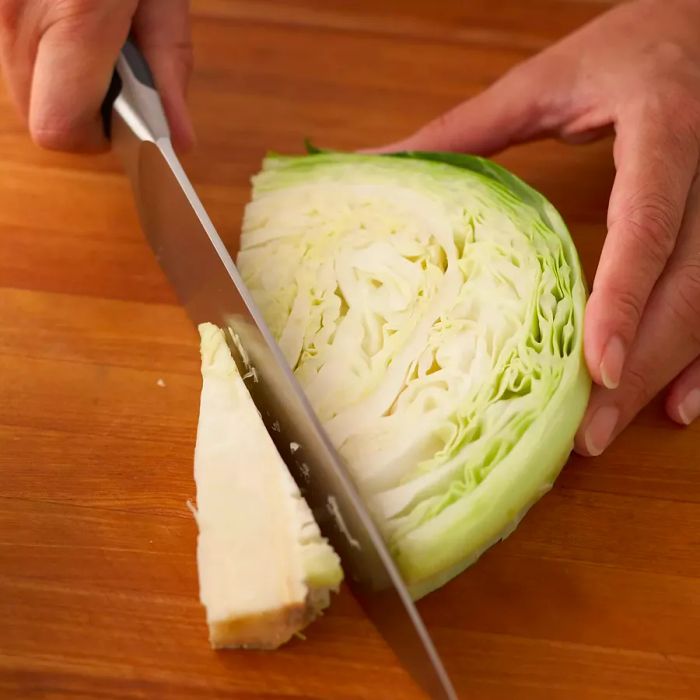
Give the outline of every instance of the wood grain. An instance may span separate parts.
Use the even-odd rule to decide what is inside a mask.
[[[211,652],[197,592],[194,524],[186,505],[194,490],[191,472],[200,385],[197,338],[140,234],[127,184],[111,155],[89,158],[35,150],[0,93],[0,695],[7,699],[418,698],[422,695],[345,590],[307,636],[274,653]],[[696,700],[700,694],[700,428],[677,429],[654,402],[603,457],[590,461],[573,456],[556,486],[507,541],[488,552],[477,565],[420,604],[463,696],[481,700],[602,698]],[[393,140],[492,81],[505,70],[615,3],[592,0],[357,1],[323,0],[196,0],[193,4],[196,65],[190,100],[200,143],[185,165],[233,250],[251,176],[267,149],[298,151],[305,135],[328,147],[354,148]],[[602,245],[607,198],[614,173],[609,141],[575,149],[548,142],[513,149],[498,158],[552,198],[571,226],[590,280]]]

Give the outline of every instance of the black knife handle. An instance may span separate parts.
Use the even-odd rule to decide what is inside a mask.
[[[145,58],[132,39],[128,39],[122,49],[121,54],[131,70],[135,78],[144,85],[151,88],[156,89],[156,87],[152,72]]]
[[[114,103],[121,91],[122,87],[122,83],[118,73],[115,69],[112,75],[109,87],[101,106],[101,113],[103,129],[105,135],[108,140],[111,140],[112,124],[112,111]]]

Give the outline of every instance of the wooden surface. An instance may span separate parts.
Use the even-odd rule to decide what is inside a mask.
[[[420,698],[419,692],[345,590],[307,636],[276,653],[214,653],[208,647],[203,612],[197,600],[194,523],[185,503],[194,492],[191,470],[200,383],[197,338],[140,234],[127,185],[113,157],[85,158],[42,152],[32,147],[2,94],[0,108],[0,698],[119,698]],[[572,459],[555,487],[507,541],[491,550],[476,566],[420,605],[462,694],[479,700],[608,698],[681,700],[700,699],[700,428],[675,429],[655,404],[599,460]],[[226,239],[234,243],[250,178],[267,148],[297,152],[305,135],[326,146],[354,148],[393,140],[497,77],[501,72],[607,7],[593,0],[483,0],[464,2],[297,0],[290,2],[202,0],[194,3],[195,73],[190,97],[200,145],[185,163]],[[604,233],[606,201],[613,173],[609,142],[576,149],[547,142],[516,149],[498,158],[551,197],[570,223],[591,278]]]

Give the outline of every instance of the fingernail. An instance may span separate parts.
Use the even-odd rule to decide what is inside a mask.
[[[584,441],[586,449],[591,456],[598,456],[605,450],[609,443],[619,420],[620,412],[618,408],[613,406],[604,406],[596,410],[586,429]]]
[[[615,389],[619,385],[625,361],[625,346],[622,340],[619,336],[613,336],[606,346],[601,359],[600,368],[601,378],[604,386],[609,389]]]
[[[678,410],[679,415],[684,424],[688,425],[698,418],[700,415],[700,389],[697,388],[690,391],[679,405]]]

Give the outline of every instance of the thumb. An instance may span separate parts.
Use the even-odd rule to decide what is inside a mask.
[[[422,127],[409,137],[382,147],[364,151],[378,153],[408,150],[427,150],[465,152],[483,155],[488,155],[512,145],[560,131],[570,117],[556,85],[564,83],[562,66],[555,67],[551,61],[542,62],[544,54],[517,66],[481,93],[463,102]]]

